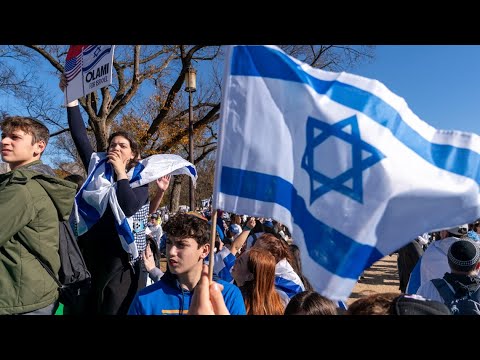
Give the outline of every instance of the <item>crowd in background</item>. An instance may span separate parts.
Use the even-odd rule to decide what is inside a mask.
[[[401,294],[378,294],[358,299],[348,307],[316,293],[302,269],[300,252],[288,228],[271,218],[257,218],[244,214],[231,214],[218,209],[214,255],[213,282],[209,283],[206,264],[210,262],[211,205],[190,212],[185,208],[171,214],[166,207],[160,208],[161,201],[169,186],[170,175],[160,176],[155,182],[156,194],[149,199],[148,184],[133,187],[131,179],[141,171],[139,146],[129,133],[121,131],[110,134],[106,152],[95,152],[90,144],[77,101],[67,104],[68,120],[74,142],[84,166],[89,172],[87,179],[72,176],[61,180],[40,159],[49,139],[48,129],[38,120],[26,117],[6,117],[1,124],[2,136],[1,146],[2,158],[11,169],[0,177],[0,314],[54,314],[59,307],[57,283],[45,273],[46,268],[58,275],[60,267],[58,222],[70,220],[92,279],[90,290],[76,308],[65,307],[65,313],[79,315],[105,314],[114,315],[172,315],[181,314],[286,315],[387,314],[394,315],[421,314],[480,314],[480,278],[479,221],[420,236],[397,251]],[[167,263],[161,270],[162,257]],[[62,78],[61,89],[66,84]]]

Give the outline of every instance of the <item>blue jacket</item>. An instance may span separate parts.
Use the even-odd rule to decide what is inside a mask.
[[[163,277],[157,282],[139,291],[136,295],[128,311],[128,315],[187,315],[193,293],[187,290],[182,289],[175,276],[167,271]],[[226,305],[231,315],[245,315],[246,311],[243,298],[238,287],[219,279],[213,279],[218,283],[222,284],[224,288],[222,292]]]

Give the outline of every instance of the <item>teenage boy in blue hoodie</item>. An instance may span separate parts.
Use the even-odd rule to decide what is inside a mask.
[[[128,311],[128,315],[187,315],[194,290],[201,277],[203,263],[210,251],[210,226],[204,218],[191,214],[177,214],[168,221],[164,228],[167,238],[166,244],[167,270],[164,276],[157,282],[143,289],[137,293]],[[223,286],[222,294],[224,298],[226,307],[231,315],[245,315],[246,311],[242,295],[238,287],[219,279],[214,279]]]

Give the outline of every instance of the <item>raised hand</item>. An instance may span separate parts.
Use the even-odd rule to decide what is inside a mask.
[[[126,166],[128,162],[128,159],[122,159],[119,152],[117,151],[112,151],[107,153],[107,159],[108,157],[107,163],[113,164],[112,165],[117,175],[117,176],[125,174],[126,177]]]
[[[165,175],[156,180],[157,189],[156,193],[154,197],[150,202],[150,205],[149,210],[150,214],[154,213],[158,208],[160,205],[162,199],[165,192],[168,188],[170,182],[171,176],[172,175]]]
[[[64,92],[65,92],[68,83],[66,78],[65,74],[62,73],[60,76],[59,87],[63,93]],[[78,100],[73,100],[73,101],[68,103],[67,106],[68,107],[73,107],[78,105]]]
[[[200,280],[196,286],[188,312],[189,315],[230,315],[222,294],[223,285],[215,282],[209,283],[208,272],[208,265],[203,265],[202,274]]]
[[[165,175],[167,176],[163,176],[156,180],[156,183],[159,190],[166,191],[168,188],[170,182],[171,176],[172,175]]]
[[[65,74],[62,73],[60,76],[59,88],[60,88],[62,92],[64,92],[67,86],[67,80]]]
[[[152,251],[151,250],[149,245],[148,244],[144,252],[143,253],[143,257],[145,269],[149,272],[154,268],[156,267]]]

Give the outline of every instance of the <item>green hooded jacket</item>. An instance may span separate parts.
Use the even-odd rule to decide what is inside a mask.
[[[59,219],[67,220],[72,209],[77,184],[55,177],[52,169],[37,160],[0,176],[0,314],[15,314],[33,311],[48,306],[58,299],[57,284],[42,266],[37,258],[40,259],[56,273],[60,270],[59,245]],[[33,166],[38,171],[32,171]]]

